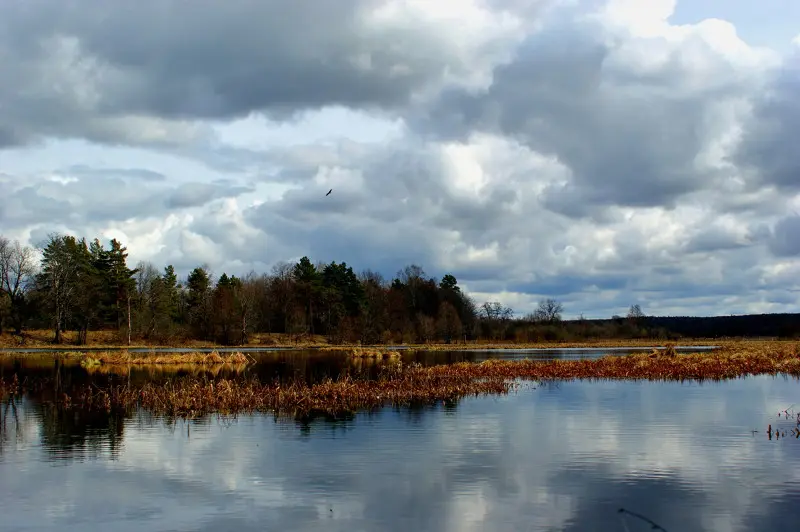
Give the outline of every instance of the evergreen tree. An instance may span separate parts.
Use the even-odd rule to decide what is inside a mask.
[[[318,270],[311,262],[308,257],[304,256],[295,265],[292,271],[292,276],[297,288],[297,292],[300,304],[304,307],[305,313],[305,324],[307,332],[313,335],[315,330],[314,325],[316,303],[319,301],[321,293],[321,276]]]
[[[51,234],[42,252],[42,263],[41,272],[37,277],[37,290],[42,294],[43,310],[50,318],[54,331],[54,343],[62,343],[62,334],[66,327],[76,301],[78,290],[78,273],[81,267],[78,250],[79,244],[73,236],[67,236],[56,234]]]
[[[211,281],[209,274],[205,267],[196,267],[189,275],[187,279],[187,310],[189,323],[199,337],[208,340],[212,329],[210,309]]]

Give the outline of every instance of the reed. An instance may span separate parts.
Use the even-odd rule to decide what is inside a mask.
[[[465,363],[431,367],[430,371],[467,371],[476,378],[495,377],[547,380],[602,379],[631,380],[719,380],[759,374],[785,374],[800,377],[800,344],[777,342],[743,342],[738,344],[729,344],[715,351],[686,354],[678,354],[669,347],[649,353],[634,354],[622,356],[607,356],[596,359],[537,361],[533,360],[511,361],[494,360],[476,364]]]
[[[471,341],[465,343],[450,343],[408,344],[408,348],[417,350],[434,351],[451,351],[480,349],[485,350],[524,349],[555,349],[578,348],[663,347],[671,344],[677,346],[716,346],[747,342],[760,343],[757,340],[703,339],[686,339],[677,340],[637,339],[605,339],[578,341],[522,342],[509,341],[501,342]]]
[[[343,353],[352,358],[377,359],[398,359],[402,356],[399,351],[378,347],[348,346],[323,346],[316,349],[321,352],[328,352]]]
[[[231,363],[223,364],[175,364],[139,364],[135,365],[125,364],[116,365],[112,364],[104,364],[92,366],[86,366],[87,373],[94,375],[128,375],[134,367],[138,374],[144,375],[148,378],[159,379],[165,377],[173,377],[180,373],[198,376],[205,376],[216,377],[224,372],[236,374],[242,374],[250,365],[246,363],[236,364]]]
[[[241,365],[253,362],[253,358],[241,352],[223,355],[216,351],[208,353],[200,352],[176,353],[131,353],[127,351],[107,351],[86,353],[82,355],[81,363],[85,366],[107,365],[112,366],[147,365]]]
[[[400,354],[398,351],[375,348],[369,348],[355,347],[348,350],[347,351],[348,356],[354,358],[386,359],[393,359],[400,358]]]
[[[518,384],[501,379],[474,379],[467,373],[436,374],[419,367],[392,369],[376,381],[356,380],[347,377],[311,385],[296,381],[289,384],[263,383],[254,378],[213,380],[194,376],[181,377],[158,383],[146,383],[137,386],[121,385],[110,385],[102,387],[92,384],[76,387],[69,393],[60,393],[58,401],[60,407],[98,408],[121,411],[141,407],[155,414],[173,417],[196,417],[214,413],[226,415],[248,412],[273,412],[281,414],[306,415],[315,413],[336,414],[378,407],[390,403],[398,405],[453,400],[469,395],[506,393]],[[0,395],[21,395],[43,384],[29,381],[20,383],[15,374],[13,380],[0,380]]]

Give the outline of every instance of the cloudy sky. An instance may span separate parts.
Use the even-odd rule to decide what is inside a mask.
[[[797,311],[800,290],[800,149],[800,37],[800,4],[794,0],[412,0],[259,0],[182,2],[170,0],[6,0],[0,22],[0,154],[0,234],[36,245],[51,231],[124,241],[133,260],[175,265],[182,273],[205,262],[216,272],[266,271],[275,263],[308,255],[315,261],[344,260],[358,269],[371,268],[390,276],[408,263],[420,263],[431,276],[451,272],[479,300],[500,300],[523,315],[543,296],[563,300],[566,316],[606,317],[636,303],[653,315]]]

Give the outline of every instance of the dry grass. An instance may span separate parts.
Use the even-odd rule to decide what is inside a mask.
[[[596,359],[539,361],[533,360],[514,361],[492,360],[478,364],[462,363],[445,366],[436,366],[429,369],[435,372],[447,368],[458,371],[465,366],[470,366],[469,370],[476,379],[500,376],[510,379],[514,378],[540,380],[605,379],[628,380],[720,380],[750,375],[782,373],[800,377],[800,343],[762,342],[730,343],[715,351],[678,355],[670,344],[663,350],[620,356],[611,355]]]
[[[154,353],[150,354],[142,353],[133,354],[127,351],[107,351],[83,354],[82,364],[91,366],[102,365],[116,366],[137,365],[238,365],[251,363],[253,359],[243,353],[238,352],[222,355],[216,351],[208,353],[199,352],[177,353]]]
[[[400,352],[396,350],[389,350],[384,348],[372,347],[350,346],[331,346],[320,348],[320,351],[327,352],[342,352],[346,353],[348,357],[355,358],[380,359],[396,359],[401,357]]]
[[[716,352],[678,355],[671,349],[624,356],[609,356],[594,360],[514,361],[492,361],[424,367],[399,363],[389,366],[377,381],[353,380],[348,377],[312,385],[298,382],[288,385],[262,383],[255,380],[224,379],[215,382],[195,376],[182,377],[160,384],[148,383],[138,387],[116,386],[101,389],[93,384],[60,399],[64,406],[96,407],[128,409],[139,406],[157,413],[171,416],[192,417],[211,413],[234,414],[238,412],[269,411],[299,415],[317,412],[337,413],[381,406],[388,403],[401,404],[455,400],[464,396],[506,393],[518,385],[517,379],[538,381],[584,379],[657,380],[714,380],[761,374],[787,374],[800,377],[800,344],[780,342],[742,342],[728,345]],[[0,394],[17,394],[24,390],[14,375],[13,381],[0,381]]]
[[[58,402],[61,407],[95,408],[125,410],[141,407],[159,415],[178,417],[194,417],[214,413],[226,415],[256,411],[300,415],[319,413],[334,414],[381,406],[387,403],[402,404],[451,400],[470,395],[508,392],[516,384],[500,379],[477,380],[467,372],[435,373],[419,367],[406,368],[398,368],[377,381],[355,380],[348,378],[311,385],[299,382],[286,385],[262,383],[255,379],[243,380],[224,379],[216,381],[192,376],[178,378],[162,383],[149,383],[139,386],[120,385],[103,387],[87,385],[74,389],[71,394],[61,393]],[[0,380],[0,396],[18,395],[43,387],[41,383],[26,381],[21,383],[14,374],[13,379]]]
[[[163,347],[209,348],[221,346],[212,342],[188,339],[176,338],[168,341],[156,342],[141,340],[134,340],[130,346],[118,331],[90,331],[87,335],[86,345],[81,345],[79,349],[116,349],[128,347],[134,348]],[[35,348],[39,347],[68,348],[75,345],[77,333],[70,331],[64,331],[62,344],[53,344],[53,330],[27,330],[20,337],[7,332],[0,334],[0,348]],[[248,345],[252,347],[260,346],[267,347],[316,347],[328,344],[324,336],[317,335],[305,335],[298,337],[282,334],[252,333]]]
[[[410,344],[409,348],[421,350],[442,350],[449,351],[479,349],[493,350],[512,349],[556,349],[579,348],[610,348],[633,347],[664,347],[668,345],[681,346],[718,346],[728,344],[754,341],[761,342],[760,340],[703,339],[684,339],[677,341],[634,339],[616,339],[612,340],[593,340],[578,342],[534,342],[530,343],[500,342],[473,342],[453,344],[436,343],[432,344]]]
[[[176,376],[180,373],[202,377],[217,377],[223,372],[237,374],[243,373],[248,368],[249,364],[245,363],[236,364],[232,363],[220,364],[189,364],[172,363],[168,364],[141,364],[137,365],[123,364],[106,364],[85,366],[88,373],[98,375],[128,375],[134,367],[138,373],[143,374],[148,378],[158,379]]]

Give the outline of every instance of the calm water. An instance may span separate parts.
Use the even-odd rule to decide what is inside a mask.
[[[623,507],[648,517],[670,531],[792,529],[800,516],[800,439],[788,436],[795,422],[777,417],[780,409],[800,410],[800,381],[778,377],[759,377],[717,383],[569,382],[539,387],[529,386],[510,396],[466,399],[454,405],[411,410],[390,408],[336,422],[318,420],[310,423],[256,416],[171,423],[139,411],[127,419],[77,412],[67,414],[46,406],[40,393],[12,406],[4,402],[0,448],[0,530],[208,530],[393,531],[650,530],[649,525],[629,516],[623,521],[616,509]],[[78,368],[61,368],[61,386],[88,378],[109,378]],[[32,378],[47,369],[42,365],[3,366],[6,378],[12,372]],[[787,437],[767,439],[766,425],[787,430]]]

